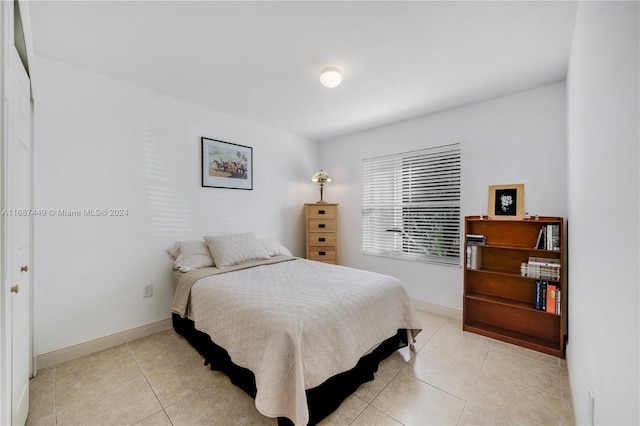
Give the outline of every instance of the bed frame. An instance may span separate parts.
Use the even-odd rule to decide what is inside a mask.
[[[306,390],[309,413],[309,425],[315,425],[336,410],[343,401],[357,389],[360,385],[373,379],[379,363],[400,348],[407,346],[407,330],[398,330],[396,335],[384,341],[370,353],[361,358],[354,368],[330,378],[320,385],[314,388]],[[195,329],[193,321],[187,318],[181,318],[179,314],[172,313],[173,326],[177,333],[183,336],[204,358],[205,365],[210,365],[211,370],[224,372],[230,379],[232,383],[242,389],[255,400],[256,392],[255,376],[250,370],[236,365],[232,362],[227,351],[213,342],[207,334]],[[279,425],[293,425],[292,421],[285,417],[281,417],[277,419]]]

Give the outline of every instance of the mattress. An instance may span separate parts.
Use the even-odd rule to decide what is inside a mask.
[[[172,308],[174,312],[193,321],[196,329],[207,334],[215,344],[225,349],[234,364],[251,371],[255,377],[255,405],[261,413],[270,417],[286,417],[301,426],[310,421],[307,391],[320,386],[329,379],[354,368],[362,357],[370,353],[384,341],[396,335],[399,330],[407,330],[410,340],[420,331],[420,322],[404,288],[397,279],[377,273],[284,256],[278,259],[256,262],[227,272],[214,268],[204,268],[184,274],[179,280]]]

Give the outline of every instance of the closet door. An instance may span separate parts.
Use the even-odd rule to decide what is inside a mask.
[[[5,212],[4,217],[5,231],[5,274],[4,295],[7,299],[5,316],[7,353],[10,354],[11,412],[11,424],[25,424],[29,408],[29,383],[31,356],[31,316],[30,311],[31,273],[29,264],[31,251],[32,208],[31,181],[30,88],[29,78],[13,45],[10,60],[11,67],[9,90],[6,91],[5,102],[7,109],[8,135],[6,143],[4,199]]]

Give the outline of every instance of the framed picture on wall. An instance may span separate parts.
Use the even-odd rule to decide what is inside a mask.
[[[488,215],[490,219],[522,219],[524,215],[524,184],[513,184],[511,185],[495,185],[489,186],[489,192]]]
[[[245,146],[213,139],[202,137],[201,166],[202,164],[202,187],[209,187],[252,190],[253,185],[252,172],[253,166],[252,147]]]

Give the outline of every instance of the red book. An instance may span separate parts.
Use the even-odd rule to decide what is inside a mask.
[[[556,292],[557,288],[556,285],[550,283],[547,285],[546,304],[546,312],[552,313],[556,313]]]

